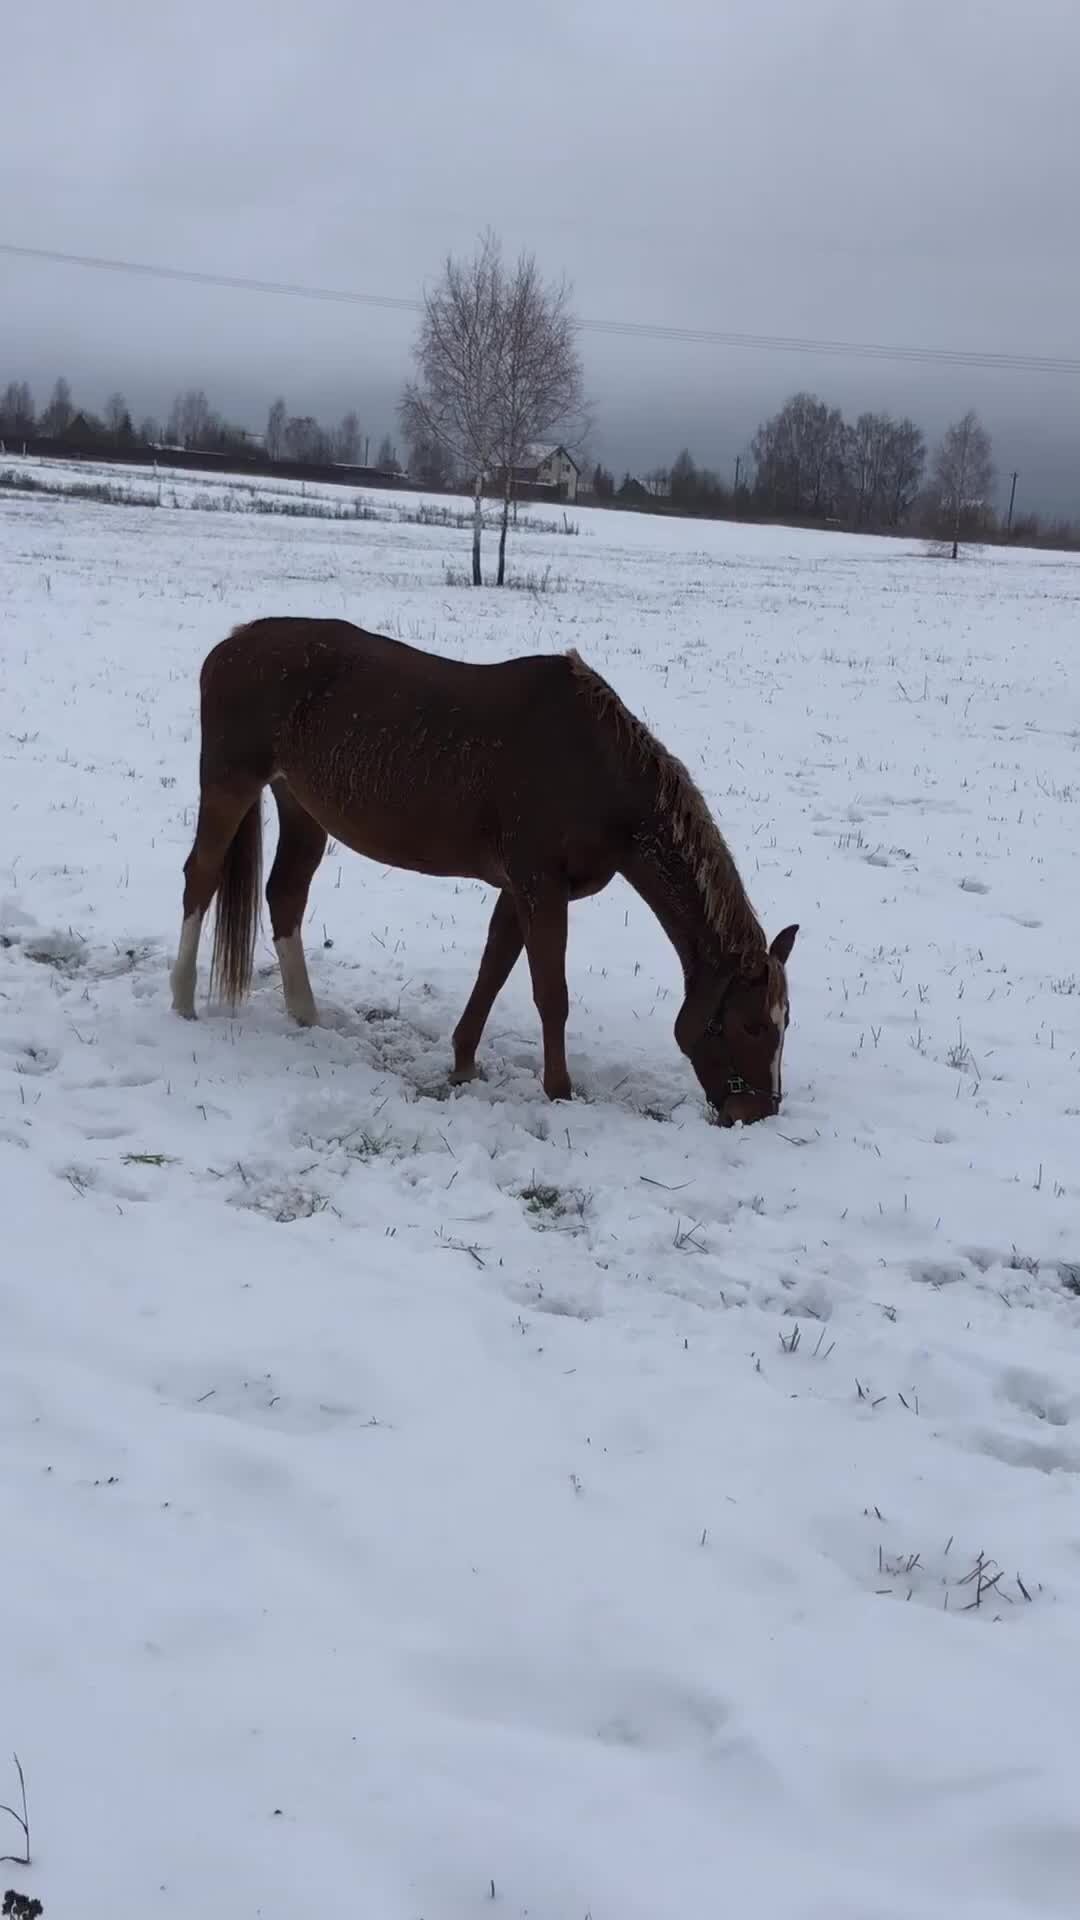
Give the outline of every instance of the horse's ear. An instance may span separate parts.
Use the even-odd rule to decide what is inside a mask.
[[[689,1057],[701,1042],[711,1021],[720,1010],[736,969],[736,962],[723,963],[719,969],[704,971],[691,983],[675,1023],[674,1036],[679,1050]]]
[[[775,938],[770,947],[770,955],[785,966],[789,958],[799,929],[796,923],[781,931]]]

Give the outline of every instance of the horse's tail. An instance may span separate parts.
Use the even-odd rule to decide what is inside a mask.
[[[258,929],[262,874],[262,826],[260,794],[244,816],[226,854],[217,894],[210,983],[212,993],[216,982],[227,1002],[235,1006],[249,991],[253,973],[256,936]]]

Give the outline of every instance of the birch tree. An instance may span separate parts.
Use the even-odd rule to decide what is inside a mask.
[[[515,468],[523,464],[529,447],[559,430],[566,440],[579,439],[584,431],[583,375],[567,282],[544,283],[533,255],[522,253],[509,276],[500,273],[499,375],[497,397],[497,452],[502,475],[503,499],[496,584],[505,583],[505,556]]]
[[[12,382],[6,386],[0,399],[0,435],[16,440],[28,438],[35,432],[35,413],[33,397],[27,382]]]
[[[965,527],[988,512],[995,478],[990,437],[972,409],[948,428],[935,454],[933,474],[933,485],[942,523],[951,539],[953,560],[957,559],[960,539]]]
[[[405,388],[399,411],[404,437],[410,445],[435,442],[445,450],[456,470],[469,476],[474,494],[472,572],[473,586],[482,586],[481,553],[484,481],[497,465],[501,443],[500,383],[502,374],[503,272],[499,240],[488,230],[471,259],[446,258],[439,282],[425,293],[420,328],[412,351],[417,375]]]
[[[333,436],[334,457],[337,462],[353,466],[359,462],[361,447],[361,429],[358,415],[353,409],[344,414]]]
[[[108,398],[105,410],[105,428],[116,445],[131,445],[136,438],[130,412],[123,394],[116,390]]]
[[[288,416],[285,399],[279,396],[272,404],[269,410],[264,440],[264,445],[267,456],[271,461],[277,461],[282,457],[286,424]]]
[[[66,378],[57,378],[50,400],[41,419],[41,432],[49,438],[62,438],[67,431],[75,413],[71,387]]]
[[[759,494],[769,501],[772,511],[818,518],[835,514],[843,486],[845,429],[841,413],[809,393],[801,392],[791,397],[779,412],[759,428],[753,444]]]
[[[175,398],[166,429],[170,444],[190,449],[197,448],[207,441],[213,426],[213,417],[205,392],[201,389],[189,389]]]
[[[884,474],[887,521],[890,526],[897,527],[905,521],[919,493],[926,462],[926,445],[922,431],[912,419],[906,417],[897,423],[889,444]]]
[[[925,462],[925,445],[921,432],[910,419],[897,420],[887,413],[864,412],[844,433],[844,461],[849,516],[853,524],[862,529],[900,525],[918,491]]]

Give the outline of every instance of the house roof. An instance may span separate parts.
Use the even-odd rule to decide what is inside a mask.
[[[573,466],[576,472],[580,473],[580,467],[573,457],[562,444],[540,443],[529,446],[525,451],[525,461],[538,465],[553,455],[560,454]]]

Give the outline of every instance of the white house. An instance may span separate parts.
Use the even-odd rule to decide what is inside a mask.
[[[515,479],[527,485],[549,486],[568,502],[576,501],[580,477],[580,467],[563,445],[532,445],[526,451],[524,460],[515,470]]]

